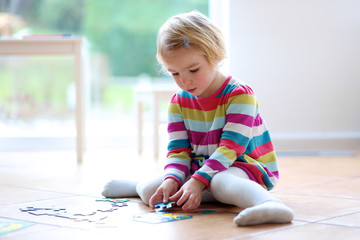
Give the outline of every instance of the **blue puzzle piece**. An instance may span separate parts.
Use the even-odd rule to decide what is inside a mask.
[[[173,207],[172,205],[175,204],[175,201],[170,201],[166,203],[161,202],[154,205],[156,209],[156,212],[160,212]]]

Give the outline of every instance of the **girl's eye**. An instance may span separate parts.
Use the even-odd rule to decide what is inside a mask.
[[[198,68],[194,69],[189,71],[192,73],[194,73],[198,71],[200,69]]]
[[[174,76],[178,75],[178,73],[171,73],[172,76]]]

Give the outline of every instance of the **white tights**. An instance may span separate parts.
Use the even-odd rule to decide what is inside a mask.
[[[203,197],[202,202],[210,202],[215,200],[223,203],[235,205],[244,209],[234,218],[234,222],[240,226],[268,223],[285,223],[290,222],[293,218],[293,211],[282,203],[281,201],[273,197],[271,194],[258,184],[250,180],[246,173],[238,167],[230,167],[229,169],[222,172],[217,173],[212,179],[208,190],[203,191]],[[102,194],[106,197],[132,197],[139,196],[147,205],[152,196],[163,181],[163,177],[158,177],[151,180],[142,181],[138,183],[124,180],[112,180],[106,184]]]

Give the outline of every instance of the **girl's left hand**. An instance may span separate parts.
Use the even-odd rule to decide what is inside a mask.
[[[202,198],[202,191],[205,189],[206,185],[202,182],[201,181],[194,178],[192,178],[184,184],[174,195],[169,198],[171,200],[177,200],[178,198],[177,205],[179,206],[185,203],[182,208],[183,210],[187,211],[191,211],[196,209],[200,206]]]

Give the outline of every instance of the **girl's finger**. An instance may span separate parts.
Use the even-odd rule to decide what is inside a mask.
[[[169,201],[169,193],[165,191],[163,193],[163,202],[166,203]]]
[[[179,206],[186,202],[188,200],[189,194],[187,193],[183,193],[182,191],[182,194],[180,198],[177,202],[178,207]]]
[[[180,190],[178,191],[168,199],[172,200],[176,200],[179,199],[182,194],[182,191]]]

